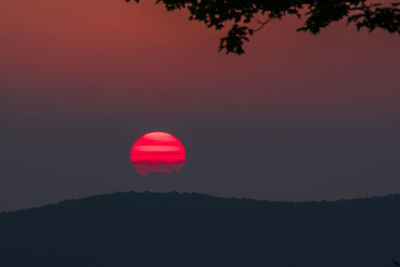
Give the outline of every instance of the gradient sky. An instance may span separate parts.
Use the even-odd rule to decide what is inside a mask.
[[[171,190],[208,193],[220,196],[232,196],[276,200],[316,200],[361,197],[399,192],[400,110],[400,37],[379,31],[372,33],[358,32],[342,23],[335,23],[317,36],[294,32],[302,23],[293,18],[272,24],[256,34],[247,46],[245,56],[227,55],[217,52],[218,40],[225,33],[206,29],[202,24],[188,21],[186,12],[167,13],[163,8],[152,3],[128,4],[121,0],[101,0],[39,1],[21,0],[2,3],[0,14],[0,110],[1,136],[0,211],[39,205],[68,198],[120,191],[137,190],[166,191]],[[169,131],[179,138],[187,149],[187,161],[182,177],[169,180],[146,180],[137,175],[130,164],[129,153],[134,141],[148,131]]]

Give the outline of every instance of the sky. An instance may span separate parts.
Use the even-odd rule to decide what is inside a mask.
[[[62,200],[118,191],[163,191],[197,192],[226,197],[244,197],[269,200],[305,201],[366,197],[400,192],[399,152],[400,119],[400,52],[400,36],[377,31],[370,34],[364,31],[359,32],[341,22],[334,24],[317,36],[295,31],[302,23],[293,17],[272,23],[256,34],[245,47],[247,53],[241,56],[218,53],[218,41],[225,33],[208,29],[198,22],[188,21],[188,14],[183,11],[170,13],[150,2],[136,4],[118,0],[103,0],[37,1],[21,0],[2,3],[0,14],[0,148],[0,211],[32,207]],[[187,155],[185,167],[179,177],[146,179],[136,174],[130,162],[130,150],[135,140],[149,131],[167,131],[177,137],[185,147]]]

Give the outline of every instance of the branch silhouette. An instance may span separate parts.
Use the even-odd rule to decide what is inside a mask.
[[[223,50],[228,53],[244,54],[243,44],[248,41],[251,35],[262,28],[269,22],[275,20],[280,20],[286,16],[293,15],[298,17],[304,19],[304,25],[296,30],[317,34],[333,22],[339,21],[344,19],[349,24],[354,24],[359,31],[364,28],[371,32],[378,28],[393,34],[394,33],[400,34],[400,2],[394,2],[386,4],[380,3],[373,3],[367,0],[156,0],[155,4],[163,4],[168,11],[186,9],[190,12],[189,20],[196,20],[202,22],[208,27],[220,30],[229,25],[229,29],[227,35],[220,39],[219,50]],[[133,0],[137,3],[141,0]],[[260,17],[265,18],[260,21]]]

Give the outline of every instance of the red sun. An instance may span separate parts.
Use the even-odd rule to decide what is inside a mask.
[[[183,145],[177,138],[170,134],[165,132],[150,132],[139,138],[134,144],[131,151],[131,161],[135,169],[140,175],[147,176],[150,172],[157,173],[165,172],[166,173],[179,173],[183,167],[186,160],[186,153]]]

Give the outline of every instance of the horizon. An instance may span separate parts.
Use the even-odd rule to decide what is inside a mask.
[[[294,201],[279,200],[257,199],[244,197],[230,196],[232,197],[226,196],[222,197],[204,193],[192,192],[167,191],[165,192],[139,191],[116,191],[116,192],[85,196],[85,197],[67,199],[61,200],[57,202],[44,204],[37,206],[29,207],[15,210],[1,211],[0,209],[0,214],[11,214],[25,211],[29,211],[49,207],[53,207],[70,201],[77,202],[84,201],[90,199],[94,199],[107,197],[111,197],[122,194],[126,195],[130,194],[143,195],[177,195],[181,196],[190,195],[194,196],[207,197],[219,200],[229,200],[248,201],[282,204],[321,204],[326,203],[335,204],[339,203],[356,201],[384,199],[394,197],[400,197],[400,193],[395,193],[383,195],[344,199],[328,200],[316,200]]]

